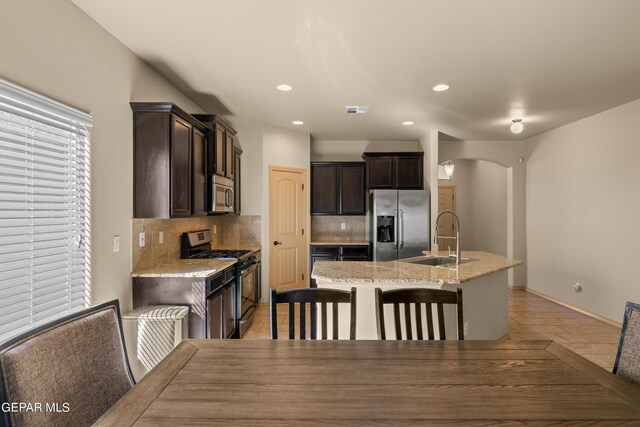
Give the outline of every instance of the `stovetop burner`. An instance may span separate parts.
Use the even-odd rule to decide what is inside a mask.
[[[212,258],[239,258],[251,252],[250,250],[236,250],[216,249],[212,249],[207,253],[207,257]]]
[[[255,262],[257,257],[259,258],[254,251],[243,249],[211,249],[211,234],[209,230],[202,230],[183,234],[181,241],[181,258],[186,259],[237,259],[239,268],[243,268]]]

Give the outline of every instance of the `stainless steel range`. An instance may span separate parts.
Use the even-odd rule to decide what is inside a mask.
[[[190,259],[237,259],[237,276],[239,284],[238,289],[236,312],[236,322],[237,336],[242,337],[253,321],[254,316],[260,296],[261,272],[261,252],[245,249],[212,249],[211,244],[212,238],[209,230],[183,233],[181,243],[181,258]]]

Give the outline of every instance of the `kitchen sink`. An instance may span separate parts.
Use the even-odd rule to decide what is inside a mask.
[[[448,257],[444,256],[416,256],[418,257],[407,258],[397,260],[400,262],[410,263],[414,264],[434,266],[443,266],[451,264],[455,264],[455,258]],[[469,259],[462,258],[460,263],[462,263]]]

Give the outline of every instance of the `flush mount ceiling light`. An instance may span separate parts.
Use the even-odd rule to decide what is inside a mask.
[[[412,121],[406,121],[402,122],[402,125],[406,126],[410,126],[414,124],[414,122]]]
[[[435,85],[432,89],[437,92],[440,92],[445,91],[449,89],[449,86],[445,84],[437,84],[439,85]]]
[[[522,119],[513,119],[512,122],[513,122],[510,127],[511,132],[515,134],[518,134],[522,132],[524,128],[524,126],[522,122]]]
[[[294,88],[290,85],[286,84],[280,84],[276,86],[276,90],[277,88],[280,92],[281,91],[287,92],[292,90]]]
[[[297,121],[292,121],[292,124],[295,125],[303,125],[304,123],[303,121],[295,120]]]
[[[451,177],[453,175],[455,166],[451,161],[448,161],[443,164],[443,165],[445,172],[445,174],[449,177]]]

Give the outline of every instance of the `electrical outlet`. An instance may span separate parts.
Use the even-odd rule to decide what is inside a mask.
[[[580,292],[582,291],[582,287],[579,282],[576,282],[574,286],[575,287],[573,287],[576,292]]]
[[[346,223],[342,223],[340,224],[341,230],[345,230],[346,228]]]
[[[469,332],[469,327],[468,322],[464,322],[463,328],[463,332],[464,336],[467,336]]]
[[[164,233],[165,232],[161,231],[160,230],[158,238],[159,242],[159,244],[163,244],[164,242]]]
[[[120,251],[120,239],[119,235],[114,235],[113,238],[113,252],[116,253]]]
[[[146,233],[142,232],[140,233],[139,234],[139,247],[144,247],[145,245],[145,234]]]

